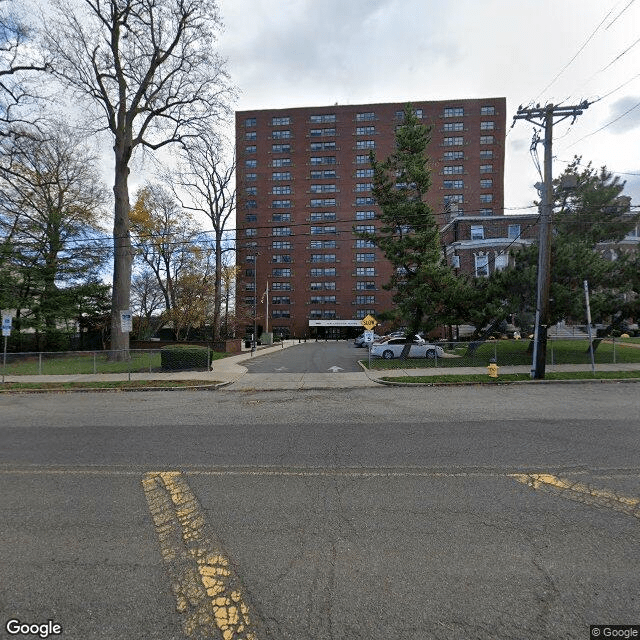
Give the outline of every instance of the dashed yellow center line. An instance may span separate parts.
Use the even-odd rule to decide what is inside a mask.
[[[590,505],[609,508],[640,519],[640,499],[624,495],[605,488],[600,488],[582,483],[576,482],[550,474],[538,473],[540,474],[509,474],[510,477],[537,490],[544,490],[556,492],[563,497]]]
[[[162,556],[171,578],[178,611],[181,615],[183,629],[186,635],[227,640],[260,640],[259,625],[255,616],[255,612],[251,612],[243,594],[244,590],[228,559],[222,550],[207,537],[205,520],[201,507],[181,472],[150,472],[143,477],[142,483],[158,537]]]

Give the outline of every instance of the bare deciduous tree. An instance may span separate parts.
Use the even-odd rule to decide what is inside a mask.
[[[211,222],[214,233],[215,260],[214,269],[215,273],[214,294],[213,341],[219,340],[221,331],[221,314],[223,290],[223,254],[233,248],[225,246],[225,235],[230,217],[235,213],[236,194],[234,186],[235,160],[225,158],[218,139],[214,135],[208,134],[183,149],[183,161],[173,175],[172,185],[175,194],[184,209],[204,214]]]
[[[129,308],[132,264],[129,218],[130,203],[128,181],[132,156],[137,148],[156,150],[172,143],[183,143],[207,130],[227,112],[227,105],[232,93],[223,61],[215,51],[215,40],[221,24],[216,0],[76,0],[75,7],[66,0],[55,0],[56,16],[47,26],[47,46],[55,58],[54,72],[78,97],[89,100],[95,107],[94,129],[110,131],[114,144],[114,258],[112,314],[112,349],[128,350],[128,335],[120,331],[119,310]]]

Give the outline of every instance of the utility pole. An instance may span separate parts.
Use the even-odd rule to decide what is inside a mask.
[[[551,229],[554,201],[552,167],[552,145],[554,120],[561,121],[572,116],[573,122],[590,104],[585,100],[578,106],[556,106],[549,104],[543,107],[538,105],[534,108],[524,108],[520,106],[513,120],[526,120],[545,129],[544,142],[544,184],[542,192],[540,223],[535,322],[533,359],[531,374],[532,379],[545,379],[547,332],[549,321],[549,304],[551,253]]]

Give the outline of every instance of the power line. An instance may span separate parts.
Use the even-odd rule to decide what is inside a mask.
[[[639,102],[622,114],[613,120],[609,122],[597,130],[590,133],[584,136],[573,143],[566,148],[570,148],[582,141],[602,131],[621,119],[627,115],[640,106],[640,102]]]

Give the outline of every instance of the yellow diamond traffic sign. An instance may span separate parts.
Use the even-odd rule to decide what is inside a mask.
[[[378,324],[376,320],[373,316],[369,315],[368,315],[363,319],[362,319],[361,323],[366,329],[370,330],[372,329]]]

